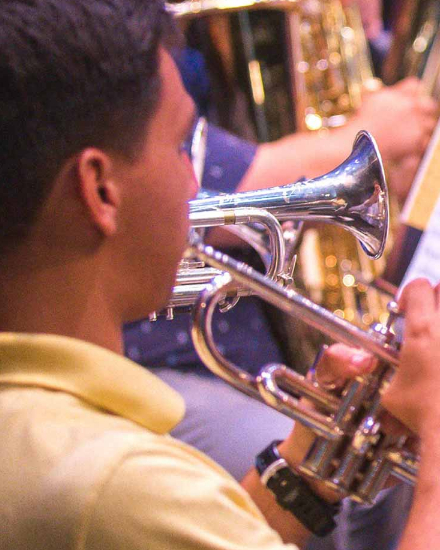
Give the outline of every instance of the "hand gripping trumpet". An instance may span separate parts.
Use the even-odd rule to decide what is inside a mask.
[[[381,393],[388,384],[398,362],[399,354],[389,326],[376,326],[374,330],[367,332],[338,317],[290,289],[286,289],[257,272],[247,265],[233,260],[224,254],[200,243],[191,245],[189,252],[224,273],[214,278],[201,294],[193,310],[192,338],[198,354],[209,369],[242,392],[265,403],[311,429],[318,436],[300,467],[301,471],[307,475],[321,480],[344,496],[348,496],[359,502],[372,503],[389,476],[393,475],[409,483],[414,483],[418,466],[418,458],[405,450],[403,438],[396,439],[381,432],[380,414],[381,410],[380,399]],[[300,316],[303,321],[335,340],[353,346],[358,346],[376,355],[381,360],[378,368],[371,374],[348,382],[341,395],[326,391],[314,382],[280,364],[265,365],[256,378],[226,359],[216,348],[211,329],[212,316],[216,306],[223,298],[232,283],[246,288],[254,294],[288,314]],[[317,410],[308,409],[300,401],[298,396],[305,396],[317,406]]]

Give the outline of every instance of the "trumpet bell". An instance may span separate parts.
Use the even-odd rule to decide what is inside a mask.
[[[343,163],[330,172],[320,177],[284,186],[232,194],[222,194],[212,197],[197,199],[190,202],[190,220],[198,226],[203,226],[205,216],[208,227],[208,214],[215,210],[228,210],[240,208],[262,208],[271,213],[280,222],[290,220],[332,223],[341,226],[358,238],[366,254],[375,260],[383,254],[388,231],[389,208],[387,187],[381,157],[373,138],[367,131],[362,131],[356,137],[351,154]]]

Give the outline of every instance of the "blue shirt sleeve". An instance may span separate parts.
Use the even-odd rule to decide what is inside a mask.
[[[261,302],[255,296],[242,299],[230,312],[223,314],[216,310],[213,320],[213,330],[214,338],[220,352],[232,361],[249,372],[257,373],[265,364],[272,362],[282,362],[283,358],[274,338]],[[193,346],[190,333],[191,325],[189,314],[177,314],[174,320],[170,321],[160,318],[156,322],[140,321],[126,326],[124,332],[125,353],[131,359],[150,368],[166,366],[184,370],[196,371],[205,374],[210,374],[199,358]]]
[[[241,139],[214,125],[208,124],[208,130],[206,148],[205,166],[203,174],[202,187],[207,189],[211,189],[227,193],[234,192],[236,188],[250,166],[254,158],[257,149],[257,145]]]

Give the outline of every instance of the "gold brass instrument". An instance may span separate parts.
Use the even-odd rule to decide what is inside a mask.
[[[178,2],[168,4],[167,8],[175,17],[188,19],[195,18],[202,16],[216,15],[220,13],[228,13],[239,12],[245,9],[253,10],[258,9],[290,10],[297,6],[301,0],[190,0],[186,1]]]
[[[288,16],[289,32],[293,55],[291,62],[297,124],[297,129],[312,131],[341,126],[360,107],[363,91],[375,89],[380,85],[373,73],[371,60],[359,12],[356,6],[343,8],[339,0],[322,0],[318,2],[307,1],[301,2],[301,10]]]
[[[260,141],[270,141],[294,130],[292,115],[289,69],[283,66],[285,54],[283,46],[272,42],[271,33],[284,34],[284,17],[299,9],[304,0],[185,0],[181,2],[168,3],[168,8],[183,25],[189,25],[196,20],[202,20],[204,38],[202,47],[204,56],[210,64],[213,87],[211,101],[216,107],[215,119],[219,125],[243,137]],[[270,50],[269,58],[262,59],[262,52]]]
[[[414,484],[418,468],[418,457],[404,450],[404,438],[396,439],[381,432],[380,413],[380,395],[391,379],[399,354],[389,326],[377,326],[374,330],[367,332],[336,316],[294,291],[269,280],[245,264],[236,262],[224,254],[196,242],[189,249],[187,253],[222,271],[201,294],[193,312],[192,338],[197,351],[208,368],[242,392],[263,402],[313,430],[317,437],[300,467],[301,471],[307,475],[321,480],[344,496],[348,496],[359,502],[372,503],[390,475]],[[309,325],[324,332],[327,336],[352,346],[358,346],[376,355],[382,361],[374,373],[348,382],[341,395],[325,391],[314,382],[280,364],[268,364],[256,378],[227,360],[216,348],[211,329],[212,314],[217,304],[229,290],[231,283],[244,287],[289,315],[299,316]],[[298,396],[305,396],[317,406],[317,411],[309,409],[300,404]]]
[[[388,232],[388,196],[381,158],[374,141],[368,132],[360,132],[354,142],[352,152],[346,161],[332,171],[320,177],[285,186],[232,194],[219,195],[190,201],[190,222],[193,229],[239,224],[262,223],[269,229],[269,244],[268,255],[272,258],[265,277],[282,283],[290,267],[285,265],[286,256],[283,235],[280,224],[283,220],[308,221],[319,221],[336,225],[348,231],[358,239],[365,253],[372,258],[379,258],[383,252]],[[191,306],[202,289],[213,276],[211,268],[206,274],[200,265],[196,268],[186,261],[178,273],[177,282],[167,309],[167,317],[172,319],[172,308],[180,306]],[[239,290],[238,295],[245,295]]]
[[[361,94],[366,89],[376,89],[378,81],[373,74],[370,56],[357,7],[343,8],[339,0],[186,0],[181,2],[169,3],[168,8],[179,21],[187,21],[203,18],[208,19],[208,31],[214,44],[215,54],[221,61],[229,87],[234,89],[235,94],[239,93],[237,82],[240,78],[240,71],[236,65],[242,61],[246,66],[249,94],[250,111],[254,130],[249,132],[259,141],[270,141],[295,130],[318,130],[340,126],[361,105]],[[271,32],[284,36],[286,43],[276,44],[271,42]],[[236,128],[233,122],[226,122],[226,128],[243,136],[243,127]],[[265,53],[275,48],[281,52],[281,57],[266,58]],[[279,118],[287,118],[294,113],[295,125],[288,125]],[[236,34],[240,35],[240,48],[244,51],[242,56],[233,50],[238,48]],[[270,11],[282,17],[273,23],[269,19]],[[235,14],[238,19],[238,26],[234,25],[228,17]],[[253,17],[257,11],[263,11],[262,18]]]
[[[291,15],[292,43],[295,48],[297,60],[293,74],[297,81],[295,99],[305,116],[296,118],[305,122],[298,127],[303,130],[321,130],[345,124],[350,116],[361,106],[363,92],[378,89],[382,83],[374,76],[370,55],[359,12],[355,5],[344,9],[339,0],[315,2],[315,10],[304,10],[297,22]],[[374,284],[385,268],[385,258],[375,263],[362,255],[359,245],[341,233],[338,227],[311,228],[305,232],[299,249],[296,285],[318,302],[339,316],[359,325],[366,327],[386,316],[386,304],[390,298]],[[302,325],[298,320],[285,318],[286,326],[293,325],[287,332],[289,357],[300,363],[310,361],[323,338]],[[328,67],[327,78],[319,83],[324,88],[318,93],[309,93],[317,87],[310,77],[318,72],[320,67]],[[296,73],[306,67],[305,78],[298,78]],[[288,338],[289,333],[302,334],[302,338]],[[313,105],[310,99],[325,98]],[[311,346],[308,351],[304,342]]]
[[[400,10],[393,34],[393,41],[388,55],[384,65],[384,80],[388,83],[394,83],[407,76],[417,76],[424,82],[427,93],[436,99],[440,99],[440,33],[438,32],[440,24],[440,6],[437,0],[406,0]]]

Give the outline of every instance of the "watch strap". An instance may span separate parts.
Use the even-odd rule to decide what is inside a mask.
[[[334,517],[340,509],[340,504],[333,504],[329,503],[316,494],[302,477],[290,468],[287,462],[280,455],[277,448],[281,441],[276,439],[256,457],[256,466],[262,482],[274,495],[279,505],[290,512],[309,530],[316,535],[322,537],[330,533],[337,526]]]

